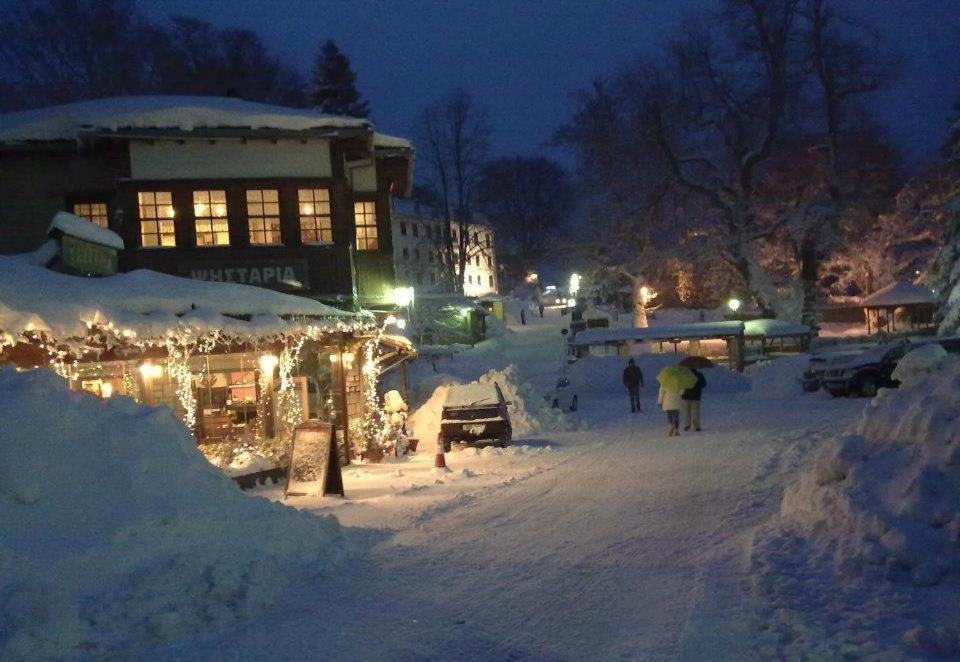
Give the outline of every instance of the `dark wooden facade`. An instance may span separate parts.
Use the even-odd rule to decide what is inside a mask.
[[[119,256],[120,271],[145,268],[177,275],[255,284],[337,303],[349,302],[355,294],[367,306],[384,301],[393,285],[390,195],[403,193],[410,176],[411,158],[392,149],[376,155],[370,145],[370,132],[342,131],[325,138],[329,142],[329,177],[310,176],[142,179],[132,177],[131,142],[169,141],[216,144],[218,140],[239,140],[236,135],[173,136],[160,131],[150,136],[97,135],[74,141],[56,141],[0,146],[0,254],[35,250],[44,240],[52,216],[59,210],[71,211],[76,202],[105,202],[109,209],[109,228],[121,236],[127,248]],[[141,244],[137,194],[141,191],[172,191],[175,216],[176,247],[144,248]],[[192,191],[209,189],[226,190],[230,246],[197,246]],[[275,189],[279,192],[281,245],[250,245],[245,193],[246,189]],[[333,242],[323,244],[304,244],[300,236],[297,188],[323,188],[329,191]],[[354,201],[374,201],[379,239],[378,249],[359,251],[355,248]],[[354,191],[348,165],[365,157],[376,164],[376,190]],[[274,138],[259,131],[252,139],[275,145],[292,139],[290,135]]]

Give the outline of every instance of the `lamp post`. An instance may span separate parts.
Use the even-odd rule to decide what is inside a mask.
[[[741,307],[741,301],[735,297],[731,297],[727,303],[727,305],[733,317],[736,318]]]

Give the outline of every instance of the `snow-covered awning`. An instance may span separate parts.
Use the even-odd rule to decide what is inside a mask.
[[[88,220],[66,212],[61,211],[56,213],[48,229],[48,235],[57,231],[67,235],[100,245],[119,250],[124,250],[124,243],[121,237],[109,229],[98,226]]]
[[[937,305],[939,301],[929,288],[905,282],[895,282],[866,297],[861,301],[861,306],[865,308],[889,308],[901,306],[922,304]]]
[[[809,326],[775,319],[756,319],[744,322],[744,335],[747,337],[762,337],[766,338],[785,337],[802,336],[811,334],[812,330]]]
[[[200,334],[218,333],[252,340],[294,333],[356,330],[373,323],[372,317],[339,310],[316,301],[253,286],[188,279],[146,270],[141,270],[98,278],[85,278],[52,271],[32,263],[24,256],[0,256],[0,331],[8,340],[27,332],[42,331],[57,339],[81,338],[94,326],[114,330],[117,336],[142,340],[161,340],[172,330],[187,329]]]
[[[724,338],[744,335],[745,325],[742,321],[724,321],[720,322],[694,323],[637,328],[600,328],[588,329],[577,333],[571,344],[581,346],[649,341],[667,341],[691,339]]]
[[[82,136],[136,130],[158,130],[192,132],[214,129],[274,130],[288,132],[303,132],[350,129],[372,132],[372,126],[367,119],[327,115],[307,109],[297,109],[252,102],[231,98],[195,96],[145,95],[96,99],[0,115],[0,142],[15,142],[72,140]],[[384,135],[383,140],[394,142],[398,140]]]

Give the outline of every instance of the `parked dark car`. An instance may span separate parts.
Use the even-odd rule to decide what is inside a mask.
[[[440,438],[446,451],[450,450],[453,443],[470,443],[477,444],[490,443],[499,447],[504,447],[512,440],[512,428],[506,401],[499,385],[495,382],[491,384],[481,384],[477,383],[450,387],[442,409]]]
[[[823,385],[833,396],[852,396],[873,397],[881,387],[891,388],[900,385],[891,376],[898,362],[909,350],[919,346],[903,342],[881,345],[866,351],[848,362],[826,368],[822,381]]]

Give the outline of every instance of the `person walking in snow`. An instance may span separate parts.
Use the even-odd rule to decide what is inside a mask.
[[[696,385],[685,390],[682,395],[682,406],[684,427],[685,432],[691,429],[691,423],[696,431],[701,431],[700,408],[703,388],[707,385],[705,377],[699,370],[692,369],[697,378]]]
[[[658,404],[660,404],[667,417],[668,427],[668,436],[679,436],[679,410],[681,406],[682,400],[680,391],[674,391],[666,389],[661,383],[658,396]]]
[[[631,412],[636,413],[640,411],[640,406],[639,391],[643,384],[643,374],[641,370],[635,363],[634,359],[631,358],[623,372],[623,383],[629,392]]]

